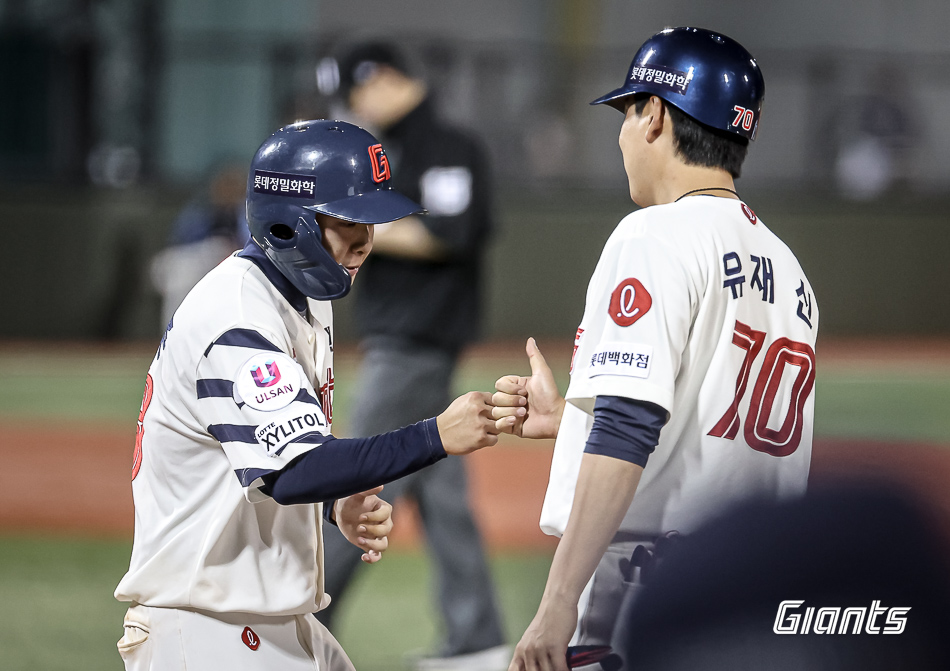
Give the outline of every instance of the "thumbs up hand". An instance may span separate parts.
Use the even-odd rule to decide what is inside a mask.
[[[496,392],[492,397],[491,402],[493,406],[492,415],[499,431],[527,438],[556,438],[566,400],[560,395],[551,370],[532,337],[526,342],[526,350],[531,369],[531,375],[527,377],[512,375],[500,377],[495,384]]]

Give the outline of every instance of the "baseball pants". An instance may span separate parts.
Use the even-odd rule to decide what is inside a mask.
[[[623,606],[628,599],[635,599],[637,592],[642,586],[636,574],[633,581],[628,581],[621,571],[621,561],[630,559],[634,549],[639,545],[652,550],[652,543],[645,538],[638,542],[623,542],[611,544],[601,559],[591,579],[583,591],[578,604],[578,623],[570,645],[610,645],[615,626]]]
[[[494,591],[480,536],[469,506],[466,469],[463,458],[451,456],[430,467],[387,485],[380,496],[390,502],[401,496],[409,496],[416,501],[424,529],[428,548],[434,564],[439,602],[444,623],[445,641],[438,655],[447,657],[481,651],[504,643],[500,619],[494,599]],[[371,342],[365,354],[358,396],[353,404],[352,435],[369,436],[392,430],[441,413],[451,401],[450,387],[457,357],[444,351],[387,339]],[[361,550],[353,546],[334,528],[327,526],[324,533],[325,589],[332,598],[330,606],[317,615],[329,627],[354,572],[360,564]]]
[[[326,628],[310,614],[290,616],[265,616],[242,613],[215,613],[190,609],[156,608],[133,604],[125,615],[123,636],[116,645],[128,671],[217,671],[221,669],[232,669],[242,671],[354,671],[354,667],[339,644]]]

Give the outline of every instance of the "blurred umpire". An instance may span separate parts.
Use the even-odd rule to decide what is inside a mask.
[[[424,82],[411,74],[397,49],[384,43],[365,43],[351,48],[339,61],[340,94],[356,122],[371,129],[384,144],[392,165],[393,187],[424,205],[429,214],[375,227],[374,255],[361,269],[354,310],[365,356],[351,423],[353,436],[372,436],[440,413],[449,404],[453,376],[461,349],[477,335],[480,321],[480,284],[485,246],[492,228],[491,193],[485,155],[477,141],[438,119]],[[427,470],[385,486],[388,501],[404,495],[416,500],[437,574],[437,586],[446,637],[435,657],[414,659],[416,669],[467,669],[493,671],[507,668],[510,652],[505,644],[482,543],[468,504],[465,462],[452,457]],[[360,562],[361,552],[337,533],[326,538],[326,589],[335,599],[319,616],[330,629],[345,589]]]

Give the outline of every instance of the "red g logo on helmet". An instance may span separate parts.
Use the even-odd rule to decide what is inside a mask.
[[[388,159],[381,144],[375,144],[368,148],[371,161],[374,182],[380,183],[391,178],[391,173]]]
[[[633,324],[648,312],[652,305],[652,297],[640,281],[635,278],[628,278],[621,282],[612,293],[608,309],[611,319],[620,326],[625,327]]]

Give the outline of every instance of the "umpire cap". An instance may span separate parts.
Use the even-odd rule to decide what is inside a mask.
[[[389,66],[405,75],[409,74],[405,59],[399,50],[394,46],[388,43],[379,41],[358,44],[346,51],[338,60],[338,64],[340,76],[340,95],[347,96],[353,87],[363,83],[370,79],[380,66]]]

